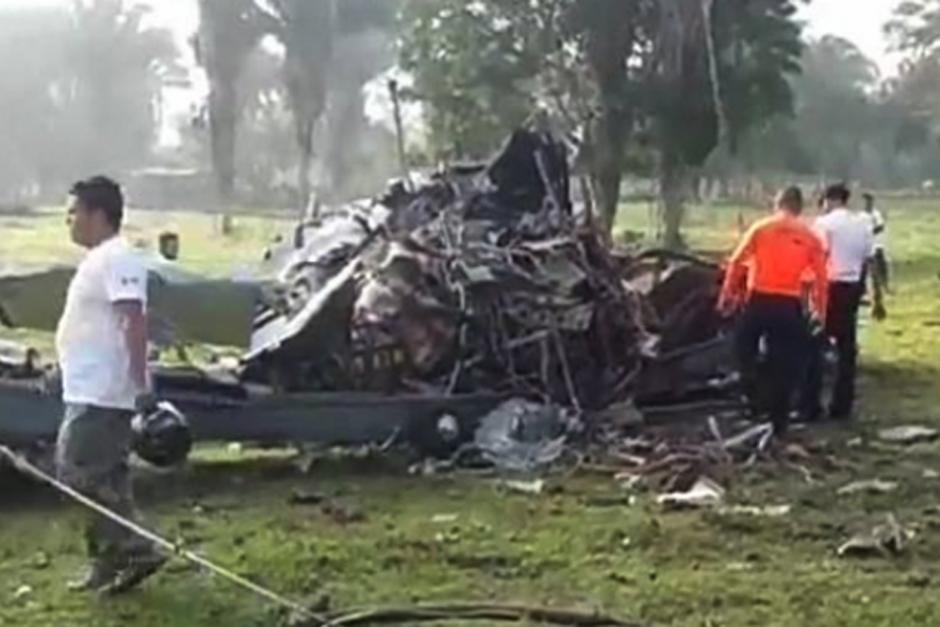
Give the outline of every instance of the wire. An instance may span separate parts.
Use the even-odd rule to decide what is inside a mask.
[[[6,457],[20,472],[33,477],[47,484],[82,505],[130,531],[181,558],[196,564],[216,574],[234,584],[259,596],[274,604],[295,612],[303,618],[325,624],[329,622],[327,618],[315,614],[300,604],[263,587],[214,563],[192,552],[125,518],[53,477],[7,447],[0,444],[0,456]]]

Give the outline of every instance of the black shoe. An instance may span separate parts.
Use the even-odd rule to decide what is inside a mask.
[[[129,565],[118,573],[111,583],[100,589],[101,594],[107,596],[114,596],[125,593],[135,588],[162,568],[168,560],[167,556],[156,552],[132,558]]]

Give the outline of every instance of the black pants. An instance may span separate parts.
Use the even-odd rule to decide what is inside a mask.
[[[736,341],[736,350],[745,392],[752,407],[757,407],[760,385],[758,371],[766,372],[768,383],[767,401],[771,419],[777,432],[781,433],[787,429],[793,394],[801,380],[798,375],[804,366],[809,337],[807,324],[799,298],[758,293],[754,293],[751,297],[739,323]],[[766,341],[767,353],[766,369],[761,369],[758,361],[761,339]]]
[[[873,271],[877,273],[882,286],[886,288],[889,286],[890,276],[890,272],[887,258],[884,249],[879,248],[875,251],[873,259]],[[864,280],[862,283],[864,287]]]
[[[819,418],[822,412],[821,399],[824,369],[825,349],[834,342],[838,357],[836,375],[829,412],[832,417],[840,418],[850,416],[854,405],[858,351],[857,340],[858,311],[864,291],[864,283],[833,282],[829,286],[828,315],[822,336],[814,342],[807,367],[806,380],[801,402],[803,415],[810,420]]]

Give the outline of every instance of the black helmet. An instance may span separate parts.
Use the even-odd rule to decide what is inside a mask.
[[[132,421],[134,452],[145,461],[158,467],[169,467],[182,463],[187,458],[192,446],[192,438],[187,418],[173,405],[165,400],[157,403],[152,410],[136,414]]]

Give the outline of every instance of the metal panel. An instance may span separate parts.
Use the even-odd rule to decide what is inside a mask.
[[[297,394],[242,402],[191,393],[182,393],[166,398],[178,405],[189,417],[196,439],[204,441],[313,442],[331,445],[349,445],[384,441],[397,432],[405,436],[425,423],[429,425],[443,413],[454,415],[466,428],[471,428],[477,419],[497,405],[504,397],[492,395],[442,396],[390,396],[354,393]],[[61,403],[57,397],[39,392],[38,386],[14,382],[0,382],[0,442],[13,445],[25,445],[55,436],[62,411]]]
[[[206,279],[180,270],[167,264],[145,259],[150,271],[150,284],[148,289],[151,316],[156,326],[153,330],[163,336],[169,331],[176,341],[248,347],[256,307],[260,298],[261,287],[256,283]],[[0,276],[0,308],[8,324],[18,327],[49,331],[55,330],[64,305],[67,288],[75,269],[62,267],[22,274]]]

